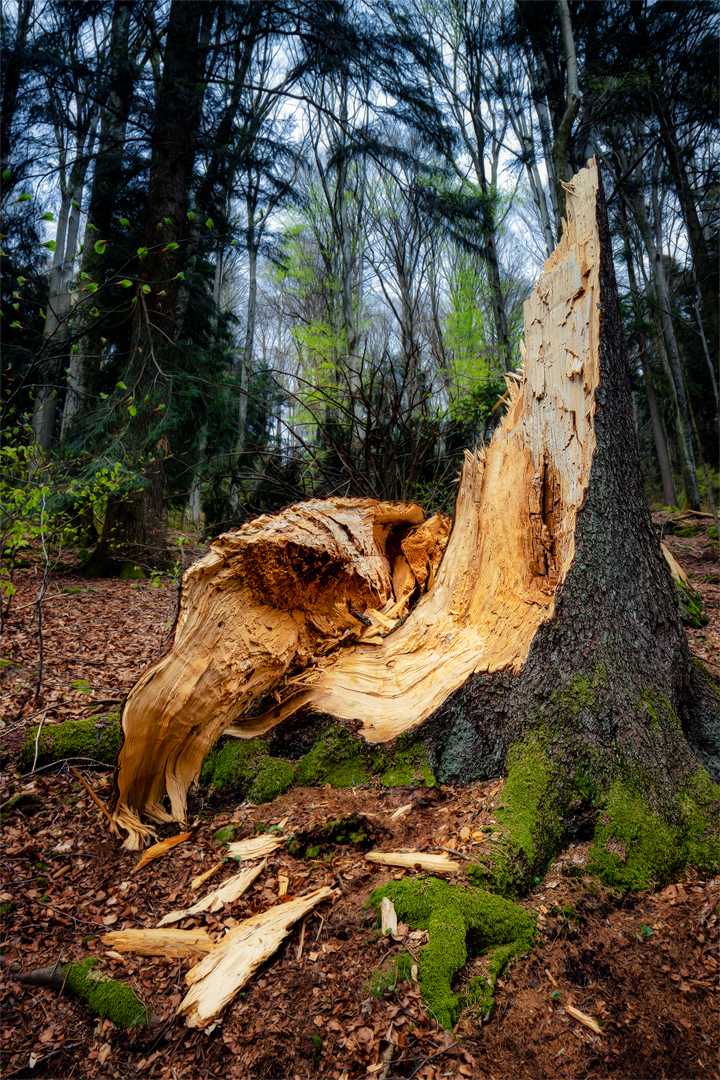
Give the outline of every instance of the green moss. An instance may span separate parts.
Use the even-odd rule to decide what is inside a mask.
[[[435,878],[392,881],[371,893],[370,902],[378,911],[383,896],[393,901],[398,917],[411,926],[429,931],[429,942],[421,951],[418,974],[423,996],[430,1011],[444,1027],[450,1028],[464,1005],[480,1001],[477,985],[465,996],[453,994],[452,980],[466,962],[468,944],[474,953],[489,952],[490,984],[482,996],[481,1003],[487,1013],[492,1004],[493,988],[498,975],[511,956],[519,955],[533,946],[536,926],[531,915],[515,904],[481,889],[460,885],[454,886]]]
[[[699,628],[708,624],[708,618],[702,614],[702,598],[701,594],[688,585],[680,581],[673,579],[675,590],[679,605],[681,621],[684,625]]]
[[[533,876],[542,874],[550,860],[561,846],[565,833],[564,815],[568,799],[562,797],[560,788],[554,782],[553,769],[547,755],[543,733],[539,730],[530,734],[524,743],[514,744],[507,756],[508,777],[503,793],[503,803],[496,812],[496,819],[503,833],[503,840],[492,849],[493,861],[492,877],[494,886],[502,895],[521,895],[526,891]]]
[[[85,1001],[96,1016],[102,1019],[110,1019],[120,1027],[125,1028],[145,1022],[148,1018],[148,1012],[143,1002],[131,988],[120,982],[97,973],[93,969],[98,961],[94,958],[89,958],[79,963],[70,963],[63,966],[62,970],[67,986]]]
[[[387,787],[405,786],[416,784],[431,787],[436,785],[436,779],[429,764],[426,746],[420,742],[415,743],[404,741],[401,736],[393,748],[389,749],[382,748],[376,751],[373,760],[373,773],[380,773],[378,782]]]
[[[674,529],[674,535],[685,538],[690,538],[698,535],[699,531],[698,527],[689,523],[676,526]]]
[[[248,792],[249,799],[256,804],[270,801],[283,794],[293,785],[295,776],[293,766],[290,762],[283,759],[269,757],[262,761],[254,781]]]
[[[413,961],[409,954],[404,953],[390,959],[380,968],[373,972],[370,982],[369,991],[372,996],[379,997],[387,990],[393,991],[398,984],[410,980]]]
[[[216,844],[221,845],[229,843],[235,839],[238,830],[236,826],[231,824],[220,828],[215,832],[214,837]]]
[[[664,885],[680,870],[691,864],[702,872],[716,872],[720,866],[720,789],[712,783],[704,769],[699,769],[690,779],[688,786],[680,792],[674,821],[668,820],[651,808],[645,795],[622,781],[616,781],[602,800],[602,812],[589,853],[588,871],[597,875],[608,886],[634,891],[647,889],[654,884]]]
[[[363,741],[342,725],[337,725],[327,731],[298,763],[296,773],[296,783],[302,786],[329,783],[336,788],[346,788],[366,782],[370,777],[370,767],[369,760],[363,752]]]
[[[709,538],[716,541],[718,540],[718,530],[715,525],[711,525],[708,530]]]
[[[270,757],[266,743],[258,739],[246,741],[232,740],[213,748],[204,763],[201,772],[200,783],[206,786],[212,785],[217,792],[229,786],[237,788],[254,803],[270,801],[290,788],[294,779],[294,771],[291,763],[282,759]]]
[[[130,562],[123,562],[121,565],[119,575],[120,580],[145,580],[148,576],[144,570],[139,566]]]
[[[114,763],[120,743],[121,734],[118,714],[110,714],[100,725],[92,719],[43,726],[38,743],[37,765],[75,757],[87,757],[109,764]],[[19,772],[26,772],[32,768],[35,755],[35,741],[38,730],[37,726],[30,729],[18,761]]]

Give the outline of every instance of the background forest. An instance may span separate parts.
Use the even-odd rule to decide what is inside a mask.
[[[168,564],[168,521],[202,527],[208,535],[306,496],[358,495],[418,501],[427,509],[451,511],[462,450],[490,437],[509,374],[521,368],[522,306],[562,231],[566,180],[596,154],[608,200],[634,392],[635,421],[651,503],[699,509],[717,502],[718,388],[717,4],[710,3],[454,0],[416,3],[304,0],[114,0],[2,0],[2,477],[5,592],[11,592],[12,557],[28,543],[78,543],[93,574],[115,573],[125,562],[159,570]]]

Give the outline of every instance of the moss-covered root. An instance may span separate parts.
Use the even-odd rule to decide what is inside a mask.
[[[212,785],[218,791],[230,786],[238,789],[241,794],[257,804],[267,802],[285,793],[293,784],[295,775],[292,763],[284,759],[271,757],[266,744],[261,739],[248,741],[234,740],[214,747],[204,762],[200,778],[200,783],[206,786]]]
[[[111,765],[115,762],[121,739],[119,715],[114,713],[97,720],[93,718],[79,721],[67,721],[59,724],[43,725],[38,739],[38,726],[31,727],[19,758],[18,769],[21,773],[31,770],[35,759],[36,739],[38,743],[37,766],[71,758],[84,757]]]
[[[104,1019],[109,1019],[122,1029],[134,1026],[152,1026],[153,1018],[142,1001],[132,989],[123,983],[93,971],[98,959],[89,958],[78,963],[67,963],[18,975],[18,981],[26,985],[49,986],[59,990],[69,988],[85,1001],[95,1016]]]
[[[531,915],[516,904],[481,889],[460,885],[453,886],[436,878],[395,880],[372,892],[370,901],[377,911],[384,896],[393,901],[398,917],[413,927],[429,930],[429,941],[421,953],[418,973],[423,996],[429,1010],[445,1028],[451,1028],[462,1008],[470,1004],[486,1015],[492,1006],[496,979],[509,959],[530,949],[535,940],[535,922]],[[474,953],[486,952],[489,956],[489,983],[481,979],[473,979],[466,994],[456,996],[452,989],[453,978],[466,962],[468,944]]]
[[[644,796],[620,781],[613,784],[601,802],[601,813],[589,854],[588,871],[598,875],[606,886],[632,891],[647,889],[653,884],[664,885],[687,866],[692,866],[702,873],[717,873],[720,868],[720,789],[712,782],[704,769],[699,769],[679,794],[674,822],[668,821],[653,810]]]

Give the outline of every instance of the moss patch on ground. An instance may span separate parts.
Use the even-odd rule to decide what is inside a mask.
[[[58,724],[42,726],[38,742],[37,766],[68,758],[85,757],[111,765],[115,762],[121,739],[119,713],[106,715],[100,722],[94,718],[78,721],[68,721]],[[35,726],[29,730],[18,761],[19,772],[27,772],[32,769],[35,756],[35,743],[39,728]]]
[[[391,882],[373,891],[369,901],[378,912],[381,900],[386,897],[393,901],[398,918],[416,928],[429,930],[429,942],[421,951],[418,974],[423,996],[430,1011],[444,1027],[451,1028],[463,1006],[473,1005],[486,1014],[492,1006],[495,982],[508,960],[532,948],[535,938],[535,922],[532,916],[514,903],[484,890],[462,885],[453,885],[435,878],[415,878]],[[487,952],[489,963],[489,983],[481,979],[472,980],[469,990],[463,995],[453,994],[452,981],[467,961],[468,945],[475,954]]]
[[[94,971],[98,962],[96,958],[89,958],[81,962],[65,964],[61,969],[67,986],[86,1002],[95,1015],[102,1019],[109,1019],[122,1028],[145,1023],[149,1020],[148,1011],[142,1001],[132,989],[126,985]]]
[[[382,967],[374,971],[370,979],[369,990],[370,995],[374,997],[381,997],[386,990],[393,991],[398,983],[409,981],[411,977],[413,961],[409,954],[404,953],[387,961]]]

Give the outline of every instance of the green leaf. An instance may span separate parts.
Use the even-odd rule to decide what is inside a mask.
[[[142,290],[143,294],[147,295],[147,294],[151,293],[151,287],[146,284],[142,286]]]
[[[652,936],[653,932],[649,927],[644,924],[642,924],[641,928],[644,935],[647,936]]]
[[[11,323],[11,328],[18,328],[22,329],[23,328],[19,322],[17,321],[13,321],[15,322]]]
[[[24,202],[32,199],[34,195],[27,193],[23,193],[15,202]]]
[[[121,381],[119,381],[116,385],[116,387],[123,390],[127,390],[127,386]]]
[[[162,220],[168,225],[172,225],[172,221],[170,218],[166,217]]]
[[[195,220],[195,213],[192,211],[188,211],[187,214],[188,219],[192,222]]]
[[[54,252],[56,249],[56,242],[53,240],[45,242],[40,246],[45,246],[49,251]]]
[[[46,319],[46,314],[42,308],[40,308],[39,311],[39,315],[42,319]]]
[[[97,291],[99,287],[97,283],[91,282],[86,287],[86,291],[93,293]]]
[[[126,218],[121,218],[120,217],[119,222],[122,226],[129,227],[130,225],[129,220]]]
[[[155,411],[160,411],[164,409],[166,407],[165,404],[159,404]]]
[[[76,209],[80,210],[81,208],[80,204],[75,200],[71,200],[71,206]]]
[[[162,250],[165,251],[173,251],[178,249],[180,245],[174,242],[169,244]]]
[[[559,1001],[561,996],[559,991],[555,990],[552,994],[551,996],[552,1000]]]
[[[79,350],[79,346],[77,344],[73,344],[71,350],[73,354],[77,354]]]
[[[9,179],[11,175],[9,168],[2,173],[2,178],[5,180]]]
[[[100,313],[96,306],[90,312],[91,316],[97,317],[101,314]]]
[[[137,408],[133,405],[129,405],[128,410],[129,414],[134,417],[137,412]]]
[[[20,276],[16,279],[18,284],[22,285],[28,281],[29,279],[26,278],[22,276]]]
[[[156,295],[162,297],[166,295],[166,290],[161,290],[163,291],[159,291]]]
[[[174,279],[172,280],[180,280],[184,281],[185,279],[184,274],[182,271],[177,274],[176,274]]]
[[[97,254],[102,254],[105,252],[107,241],[100,240],[95,243],[94,247]]]
[[[88,280],[90,279],[90,275],[85,272],[81,272],[81,280]]]
[[[101,231],[98,227],[94,226],[94,224],[88,222],[87,224],[87,228],[92,230],[95,231]]]
[[[205,224],[208,229],[214,229],[214,222],[212,218],[208,218]]]
[[[148,253],[148,249],[145,247],[141,247],[137,249],[137,253],[141,260],[146,257]]]
[[[131,287],[134,283],[130,280],[128,279],[124,279],[117,283],[117,284],[125,288]]]
[[[41,215],[41,220],[50,221],[50,222],[54,221],[54,216],[52,212],[47,212]]]
[[[137,300],[138,300],[137,296],[134,296],[131,301],[131,306],[135,306],[137,304]]]

